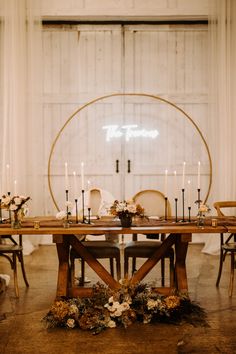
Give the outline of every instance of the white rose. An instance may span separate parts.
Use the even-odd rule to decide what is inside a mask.
[[[122,315],[122,311],[117,309],[115,312],[113,312],[111,316],[116,317],[120,317]]]
[[[22,201],[20,197],[16,197],[15,199],[14,197],[14,201],[16,205],[20,205]]]
[[[133,205],[128,205],[127,210],[131,213],[135,214],[136,212],[136,205],[132,204]]]
[[[107,327],[111,328],[115,328],[116,326],[116,322],[112,320],[110,320],[107,325]]]
[[[69,318],[66,323],[66,325],[70,328],[74,328],[75,326],[75,320],[71,318]]]
[[[74,304],[72,304],[69,309],[69,314],[77,314],[79,310],[78,309],[76,305]]]
[[[149,299],[147,303],[148,310],[153,309],[156,307],[157,307],[157,301],[153,300],[154,299]]]

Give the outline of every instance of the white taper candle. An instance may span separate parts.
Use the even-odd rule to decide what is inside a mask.
[[[186,162],[183,162],[183,166],[182,179],[182,189],[186,188],[185,187],[185,172]]]
[[[68,165],[66,161],[65,164],[65,190],[69,190],[69,186],[68,175]]]
[[[84,190],[84,162],[81,162],[81,189]]]
[[[200,189],[201,188],[200,183],[201,169],[201,163],[202,162],[198,161],[198,173],[197,177],[198,175],[197,182],[197,188]]]

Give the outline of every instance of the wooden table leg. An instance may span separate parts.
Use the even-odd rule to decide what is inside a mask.
[[[184,293],[188,292],[187,274],[186,267],[186,258],[188,247],[188,243],[192,241],[192,235],[190,234],[182,234],[180,235],[176,235],[175,247],[176,259],[175,266],[176,284],[177,290]]]
[[[63,237],[63,235],[58,235],[58,236],[54,238],[54,242],[56,242],[57,251],[59,263],[58,268],[58,272],[57,289],[56,296],[59,297],[64,296],[68,296],[69,278],[69,243],[67,242],[68,238],[69,237]]]

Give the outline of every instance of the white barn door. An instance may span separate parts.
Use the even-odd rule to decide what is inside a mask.
[[[202,193],[206,194],[209,178],[209,160],[199,135],[188,120],[171,106],[149,97],[143,97],[142,92],[163,97],[179,106],[191,115],[203,132],[207,135],[207,27],[203,25],[190,26],[184,25],[138,25],[134,26],[106,25],[79,25],[77,26],[44,26],[44,113],[45,135],[45,168],[52,142],[61,127],[75,110],[94,99],[99,98],[96,102],[86,107],[75,116],[65,128],[56,145],[52,160],[51,173],[53,192],[61,209],[64,199],[64,161],[68,162],[71,187],[71,197],[74,197],[73,170],[79,175],[81,161],[85,164],[86,180],[93,186],[108,190],[117,198],[121,199],[130,197],[140,190],[154,188],[164,191],[165,170],[168,169],[168,195],[172,202],[175,195],[174,170],[177,174],[177,187],[179,192],[181,188],[182,163],[186,161],[186,177],[194,187],[197,183],[197,163],[201,160],[202,172]],[[50,199],[47,186],[47,177],[45,174],[45,198]],[[51,214],[53,208],[47,201],[45,212]],[[113,93],[120,94],[99,100],[101,96],[109,95]],[[123,93],[137,93],[141,95],[127,96]],[[196,199],[197,195],[190,195],[192,204]],[[112,136],[108,136],[108,131],[113,132]],[[130,138],[126,139],[129,132]]]

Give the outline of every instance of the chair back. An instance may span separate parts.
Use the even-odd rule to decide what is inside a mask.
[[[144,209],[146,217],[147,216],[164,216],[165,214],[165,197],[163,193],[157,190],[147,189],[149,190],[143,190],[134,195],[133,199],[135,203],[137,203],[141,205]],[[171,216],[171,208],[170,203],[167,199],[167,216]]]
[[[226,215],[226,214],[223,213],[222,209],[224,209],[228,212],[226,213],[231,213],[227,216],[231,216],[236,215],[235,213],[236,209],[236,201],[217,201],[219,202],[215,202],[213,205],[217,212],[217,215],[220,217],[222,217]]]
[[[93,189],[92,190],[91,188],[89,197],[90,201],[91,213],[92,216],[97,216],[98,214],[102,199],[100,190],[95,188]]]

